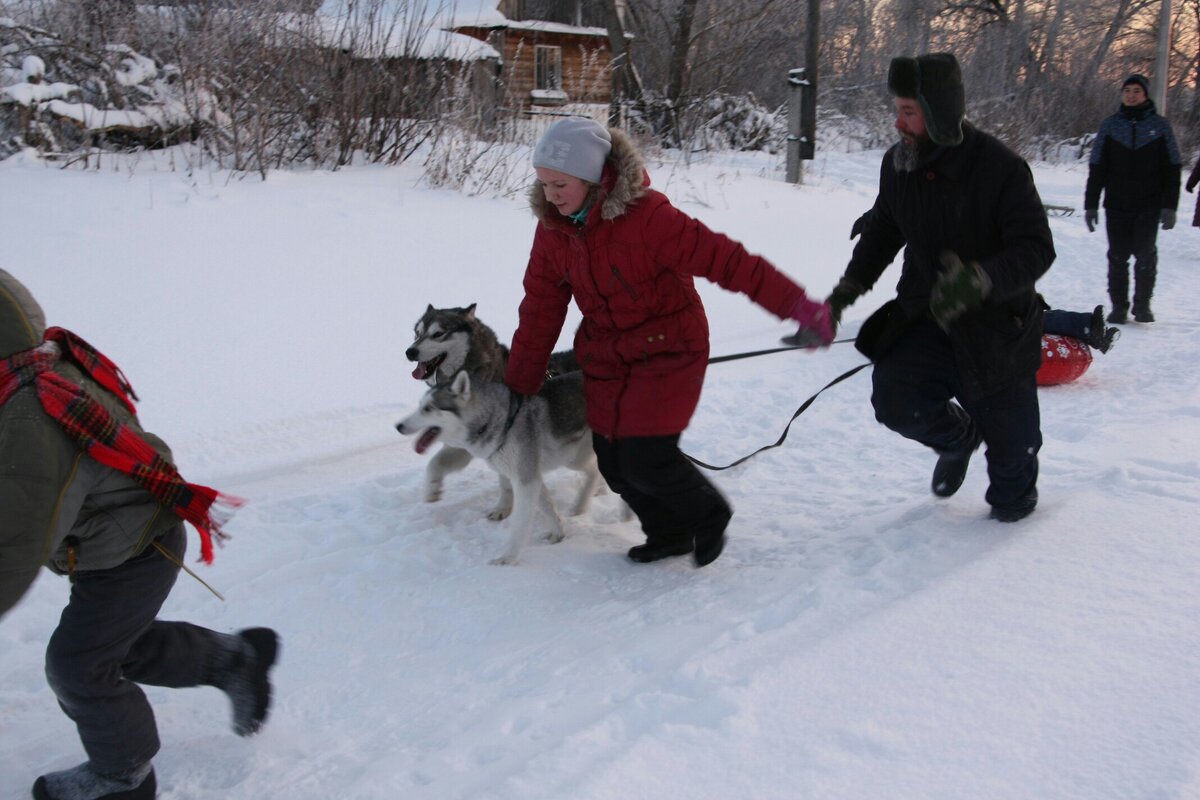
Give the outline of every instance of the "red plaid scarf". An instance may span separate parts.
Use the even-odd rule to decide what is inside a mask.
[[[201,560],[210,564],[213,559],[213,536],[222,541],[228,537],[220,528],[244,501],[218,492],[211,488],[185,482],[176,469],[133,429],[117,420],[82,388],[54,372],[53,367],[64,354],[93,379],[116,396],[137,416],[133,401],[138,399],[127,379],[114,363],[75,334],[60,328],[48,328],[41,346],[12,355],[0,362],[0,406],[21,388],[33,384],[43,408],[91,458],[131,477],[176,515],[196,527],[201,539]]]

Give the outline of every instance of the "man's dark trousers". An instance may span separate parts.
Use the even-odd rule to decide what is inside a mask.
[[[150,760],[160,747],[153,711],[139,684],[182,688],[201,684],[218,634],[188,623],[155,620],[177,577],[179,568],[151,546],[138,555],[112,569],[78,572],[72,583],[70,599],[49,642],[46,655],[46,676],[64,712],[76,725],[89,760],[99,771],[119,773]],[[182,522],[160,538],[162,546],[182,560],[187,542]]]
[[[1129,262],[1131,255],[1135,260],[1134,274],[1135,278],[1133,310],[1148,309],[1156,283],[1157,261],[1156,240],[1161,211],[1155,208],[1136,210],[1105,210],[1106,229],[1109,245],[1108,256],[1108,283],[1110,299],[1114,309],[1129,310]]]
[[[611,489],[619,494],[639,519],[649,545],[691,543],[695,540],[714,541],[725,529],[732,515],[732,509],[724,498],[678,448],[679,435],[623,438],[612,440],[593,433],[593,444],[600,472]]]
[[[990,484],[986,494],[986,501],[997,509],[1022,509],[1037,501],[1038,454],[1042,441],[1035,372],[1002,390],[983,398],[965,399],[949,337],[927,316],[910,329],[874,367],[872,401],[878,421],[892,430],[942,453],[963,450],[981,437],[985,444]]]

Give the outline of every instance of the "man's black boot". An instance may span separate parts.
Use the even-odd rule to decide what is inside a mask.
[[[958,450],[941,452],[933,472],[931,483],[931,490],[936,496],[946,498],[954,495],[959,489],[964,481],[972,454],[979,446],[981,440],[978,436],[971,441],[969,446]]]
[[[649,563],[675,556],[685,555],[693,551],[693,546],[691,542],[677,542],[655,543],[646,542],[646,544],[635,546],[629,549],[628,554],[629,559],[638,563]]]

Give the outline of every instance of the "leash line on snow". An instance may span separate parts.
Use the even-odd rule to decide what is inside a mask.
[[[797,409],[788,422],[780,436],[775,443],[762,446],[753,452],[725,466],[713,466],[698,459],[685,452],[683,455],[699,467],[713,471],[723,471],[741,464],[762,452],[778,447],[783,444],[790,430],[792,423],[811,406],[820,394],[857,373],[873,362],[867,361],[839,375],[810,397]],[[748,357],[755,354],[743,354],[738,357]],[[777,352],[778,350],[760,352]],[[792,347],[783,349],[798,349]]]

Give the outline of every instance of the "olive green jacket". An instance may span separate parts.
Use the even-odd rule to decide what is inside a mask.
[[[129,477],[86,456],[76,443],[43,410],[32,386],[18,390],[0,409],[0,616],[14,606],[32,583],[42,563],[57,573],[113,568],[142,551],[150,542],[180,522],[151,495]],[[0,359],[39,345],[46,327],[43,312],[24,286],[11,275],[0,268]],[[81,386],[121,422],[138,431],[162,455],[170,460],[170,450],[159,438],[141,431],[136,419],[118,399],[64,359],[54,368],[61,376]]]

